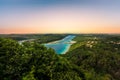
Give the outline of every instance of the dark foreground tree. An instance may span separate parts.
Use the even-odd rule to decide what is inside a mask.
[[[42,45],[39,44],[35,42],[29,43],[28,42],[24,43],[21,46],[18,42],[8,39],[6,39],[0,38],[0,80],[82,80],[82,79],[84,80],[84,75],[81,69],[80,69],[74,65],[69,62],[69,61],[62,57],[56,54],[54,50],[52,49],[48,49]]]

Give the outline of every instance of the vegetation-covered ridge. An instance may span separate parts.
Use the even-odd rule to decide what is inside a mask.
[[[0,38],[0,80],[84,80],[84,75],[81,69],[80,69],[76,66],[72,64],[66,59],[56,54],[54,50],[52,49],[48,49],[42,45],[41,45],[36,42],[31,42],[33,43],[26,42],[21,45],[17,42],[13,40],[9,39],[6,39]]]
[[[32,40],[33,39],[40,43],[45,43],[54,41],[59,40],[63,38],[69,34],[7,34],[9,35],[5,34],[7,35],[3,34],[5,35],[0,35],[0,37],[5,38],[7,38],[12,39],[17,41],[26,40]]]
[[[82,68],[85,72],[85,74],[86,80],[120,80],[120,35],[77,35],[77,36],[74,40],[78,42],[74,44],[71,47],[70,51],[66,54],[64,56],[70,61],[76,65],[80,68]]]
[[[73,44],[70,49],[66,54],[62,55],[57,55],[53,49],[49,49],[47,48],[43,45],[40,44],[45,43],[50,40],[54,40],[54,38],[47,38],[46,42],[42,37],[43,41],[43,42],[36,41],[32,42],[25,42],[21,45],[16,41],[9,39],[4,38],[0,38],[0,80],[120,80],[120,35],[94,35],[96,34],[88,35],[83,35],[78,34],[73,40],[77,42]],[[61,37],[59,36],[61,35],[57,36],[55,37]]]

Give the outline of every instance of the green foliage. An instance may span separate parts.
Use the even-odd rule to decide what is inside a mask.
[[[34,66],[33,66],[31,71],[22,78],[22,80],[36,80],[34,77]]]
[[[54,50],[50,48],[46,48],[45,46],[40,44],[40,43],[44,43],[49,42],[55,40],[62,39],[60,38],[67,36],[65,35],[51,35],[47,34],[49,35],[32,35],[35,39],[38,39],[36,41],[32,42],[26,42],[22,43],[22,45],[15,41],[10,39],[0,38],[0,80],[120,80],[120,43],[119,45],[120,40],[119,35],[94,35],[96,34],[88,35],[89,34],[83,35],[78,35],[73,39],[78,43],[73,44],[70,49],[66,54],[62,55],[57,55]],[[28,34],[27,37],[31,37],[32,36]],[[26,37],[26,36],[25,34],[24,37]]]
[[[77,69],[79,68],[75,68],[73,64],[72,64],[66,59],[56,54],[54,50],[52,49],[48,49],[42,45],[41,45],[36,42],[31,43],[27,42],[23,43],[22,45],[18,44],[18,42],[8,39],[6,39],[0,38],[0,71],[1,75],[0,76],[0,80],[80,80],[85,77],[83,73],[82,70]],[[79,70],[79,72],[77,72],[78,70]]]
[[[45,43],[53,41],[62,39],[63,38],[69,34],[10,34],[6,35],[8,34],[2,34],[4,35],[0,35],[0,37],[4,38],[8,38],[19,41],[23,40],[27,40],[34,39],[38,42],[41,43]]]
[[[119,68],[120,64],[120,43],[119,45],[120,40],[118,36],[111,35],[107,36],[104,35],[103,37],[100,35],[94,35],[89,38],[85,36],[78,35],[74,40],[78,42],[77,43],[72,45],[71,49],[67,54],[63,55],[68,58],[67,59],[76,65],[77,65],[82,68],[85,72],[84,71],[86,79],[87,80],[111,80],[115,79],[116,80],[120,80],[120,66]],[[86,46],[89,44],[93,45],[91,46],[93,47]],[[84,40],[85,41],[81,41],[81,38],[82,37],[83,39],[82,40]],[[77,45],[81,43],[82,43],[82,45]]]
[[[40,43],[46,43],[59,40],[65,38],[63,37],[67,36],[67,34],[48,34],[44,35],[41,35],[36,41]]]

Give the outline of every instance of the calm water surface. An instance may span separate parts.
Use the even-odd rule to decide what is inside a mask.
[[[58,54],[65,54],[69,49],[71,45],[69,42],[73,41],[71,40],[76,36],[70,35],[64,38],[65,39],[60,40],[55,43],[48,43],[44,45],[49,48],[53,48],[56,52]]]

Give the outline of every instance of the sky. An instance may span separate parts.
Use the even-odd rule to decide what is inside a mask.
[[[0,34],[13,34],[40,33],[120,33],[120,0],[0,0]]]

